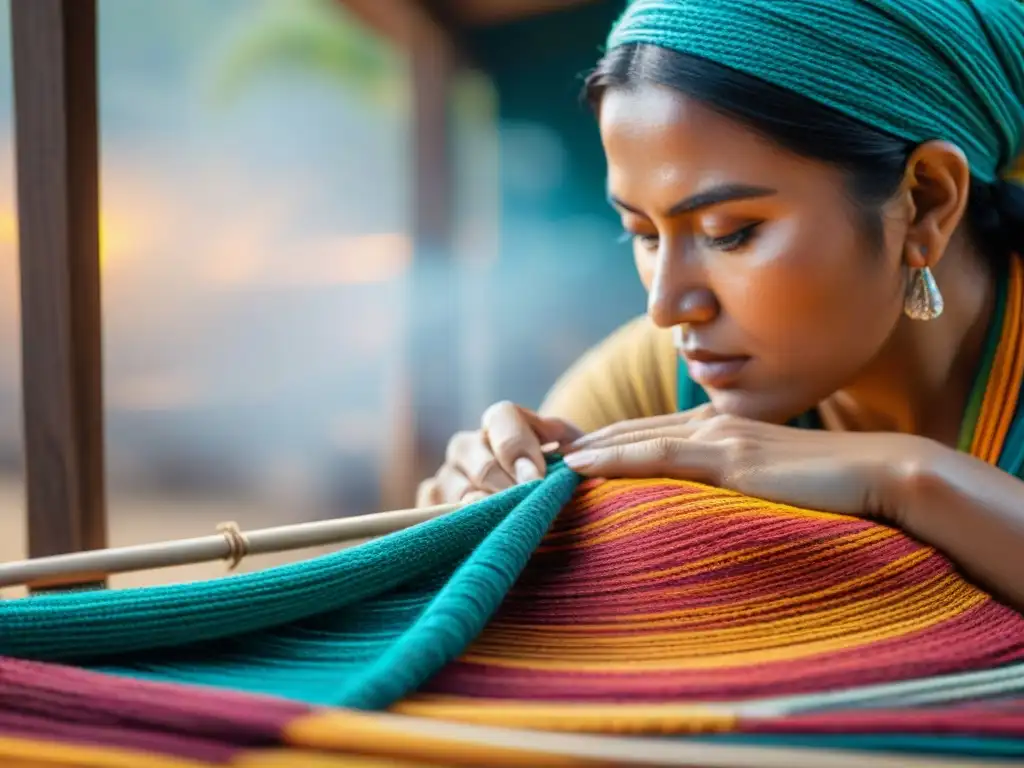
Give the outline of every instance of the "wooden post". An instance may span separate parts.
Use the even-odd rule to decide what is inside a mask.
[[[106,546],[100,298],[96,16],[96,0],[11,0],[21,294],[23,400],[27,490],[29,554],[32,558]]]
[[[414,480],[418,482],[437,470],[443,458],[447,440],[459,427],[460,329],[459,272],[455,262],[454,239],[454,165],[452,149],[451,100],[458,54],[450,38],[435,26],[424,26],[413,36],[409,61],[412,84],[412,123],[411,127],[413,172],[412,197],[414,258],[407,320],[408,379]]]
[[[413,262],[410,277],[402,380],[395,410],[397,426],[383,490],[384,505],[398,507],[410,503],[418,482],[439,468],[448,436],[458,427],[459,401],[458,271],[454,267],[454,183],[453,160],[449,145],[451,138],[450,109],[454,76],[468,55],[460,43],[460,31],[446,4],[435,0],[344,0],[345,5],[368,25],[387,38],[407,55],[411,93],[410,128],[412,168],[411,194]]]

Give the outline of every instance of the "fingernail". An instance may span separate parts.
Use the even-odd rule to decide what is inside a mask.
[[[462,502],[468,504],[477,503],[475,502],[481,501],[487,498],[487,494],[482,492],[472,492],[467,494],[462,498]]]
[[[585,451],[580,452],[567,455],[564,459],[565,463],[571,468],[575,470],[582,470],[594,463],[596,456],[595,452]]]
[[[540,479],[540,474],[533,462],[526,458],[520,458],[514,463],[514,467],[517,483],[525,483],[534,480]]]

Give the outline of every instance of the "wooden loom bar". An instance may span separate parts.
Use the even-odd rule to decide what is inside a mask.
[[[96,0],[11,0],[21,295],[22,363],[29,555],[35,557],[105,547],[106,540],[103,437],[99,236],[99,188],[96,62]]]
[[[23,585],[52,588],[85,581],[96,581],[112,574],[238,558],[250,555],[282,552],[324,545],[358,542],[392,533],[444,515],[460,508],[462,504],[448,504],[430,507],[402,510],[233,533],[229,531],[222,534],[142,545],[65,554],[0,564],[0,587]],[[232,541],[233,536],[241,539],[237,545]]]

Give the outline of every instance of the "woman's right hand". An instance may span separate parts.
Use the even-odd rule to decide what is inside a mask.
[[[420,484],[417,495],[417,506],[421,507],[447,503],[479,500],[517,484],[543,477],[546,467],[542,446],[552,444],[565,445],[581,437],[583,433],[573,425],[559,419],[547,418],[507,401],[496,404],[485,410],[479,430],[459,432],[451,438],[447,447],[445,462],[435,475]]]

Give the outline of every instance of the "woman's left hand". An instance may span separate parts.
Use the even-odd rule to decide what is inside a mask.
[[[701,482],[780,503],[838,513],[876,516],[896,523],[903,516],[903,480],[924,462],[933,442],[913,435],[816,431],[772,425],[732,416],[715,414],[708,405],[687,412],[660,417],[623,422],[585,436],[562,449],[566,463],[580,474],[592,477],[667,477]]]

